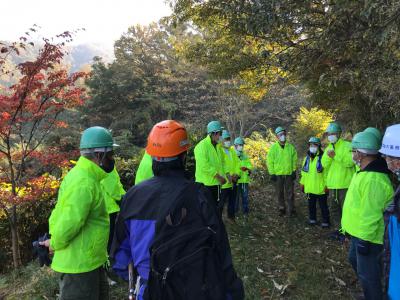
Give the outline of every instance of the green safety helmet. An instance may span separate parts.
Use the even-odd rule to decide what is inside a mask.
[[[316,144],[320,145],[321,143],[320,138],[316,137],[311,137],[308,142],[309,143]]]
[[[222,139],[232,138],[231,137],[231,136],[229,132],[230,131],[224,130],[222,132]]]
[[[342,132],[342,129],[340,125],[336,122],[330,122],[326,130],[327,133],[330,134],[334,133],[338,133]]]
[[[212,121],[208,123],[207,128],[207,133],[209,134],[214,132],[218,132],[222,131],[223,128],[220,122],[218,121]]]
[[[280,132],[285,131],[286,131],[285,128],[284,128],[280,126],[279,126],[275,129],[275,133],[277,136]]]
[[[352,143],[352,148],[355,149],[359,150],[364,153],[371,154],[376,154],[380,148],[380,143],[376,137],[375,135],[370,132],[367,132],[363,131],[365,132],[360,132],[356,134],[353,138]]]
[[[237,137],[234,141],[234,145],[244,145],[245,143],[243,138],[241,137]]]
[[[373,134],[378,140],[380,144],[381,144],[383,136],[381,132],[377,128],[373,127],[369,127],[365,129],[364,132],[369,132]]]
[[[111,149],[107,151],[111,151],[113,146],[114,147],[118,146],[120,145],[114,144],[112,136],[110,132],[110,131],[105,128],[99,126],[95,126],[93,127],[87,128],[87,129],[83,131],[80,141],[80,149],[86,149],[105,148],[109,148]]]

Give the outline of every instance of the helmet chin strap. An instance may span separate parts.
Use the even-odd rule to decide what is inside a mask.
[[[95,152],[97,155],[96,154],[98,162],[100,167],[103,167],[104,165],[104,160],[106,156],[106,152]]]

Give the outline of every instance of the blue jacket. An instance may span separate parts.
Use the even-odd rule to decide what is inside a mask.
[[[138,296],[138,300],[142,300],[144,292],[146,288],[146,282],[149,278],[150,266],[150,248],[155,237],[157,221],[165,218],[171,209],[175,199],[180,195],[190,182],[184,176],[184,171],[168,171],[160,176],[156,176],[133,187],[128,191],[123,200],[120,213],[116,223],[116,229],[111,254],[115,261],[113,268],[118,275],[128,281],[128,265],[131,261],[142,280],[140,290]],[[244,298],[235,296],[239,294],[244,295],[242,281],[237,277],[233,266],[229,243],[225,229],[221,219],[217,216],[215,207],[208,200],[210,196],[204,187],[200,190],[199,197],[193,197],[194,201],[199,201],[199,212],[204,218],[207,225],[217,232],[217,236],[220,254],[222,260],[224,275],[225,287],[227,287],[227,299],[242,299]],[[207,211],[204,215],[204,209]]]

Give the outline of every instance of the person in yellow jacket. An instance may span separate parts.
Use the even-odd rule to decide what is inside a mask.
[[[360,168],[360,171],[355,174],[352,179],[344,202],[343,210],[343,214],[341,222],[343,231],[351,236],[351,244],[349,252],[349,260],[353,268],[357,275],[363,289],[365,299],[382,299],[383,295],[381,283],[381,257],[383,249],[384,227],[384,220],[383,213],[390,202],[393,196],[394,191],[388,174],[390,173],[384,160],[377,154],[380,147],[379,142],[375,136],[369,132],[359,132],[354,137],[352,141],[353,154],[352,155],[353,159]]]
[[[322,163],[327,172],[326,176],[327,186],[330,191],[331,197],[331,204],[330,202],[332,217],[336,226],[340,228],[340,222],[342,214],[343,203],[351,180],[355,172],[355,165],[352,159],[351,150],[351,143],[342,139],[341,137],[342,127],[336,122],[331,122],[328,126],[326,131],[329,144],[324,151],[324,154],[322,158]],[[336,239],[342,240],[343,237],[338,230],[333,233],[332,237]]]
[[[271,181],[275,183],[277,200],[279,212],[281,216],[286,215],[286,210],[285,197],[288,205],[288,212],[289,216],[295,215],[294,196],[294,182],[296,178],[297,159],[297,153],[295,148],[292,144],[287,142],[286,137],[286,130],[282,127],[276,127],[275,134],[278,141],[271,146],[267,155],[267,165],[268,171],[271,177]]]
[[[234,192],[233,187],[237,182],[239,177],[240,169],[240,162],[237,156],[234,148],[231,143],[231,135],[227,130],[223,130],[222,135],[222,147],[220,153],[224,171],[227,181],[223,186],[222,184],[220,207],[219,206],[221,217],[222,215],[223,207],[226,202],[227,204],[227,214],[228,220],[235,222],[235,196]]]
[[[103,192],[101,185],[101,181],[114,170],[113,147],[118,146],[114,144],[111,134],[106,128],[96,126],[86,129],[81,136],[80,147],[81,155],[75,167],[70,170],[61,183],[57,203],[49,219],[49,227],[51,239],[42,242],[54,255],[51,267],[54,271],[61,273],[60,288],[60,299],[87,299],[92,300],[109,299],[109,288],[106,273],[103,266],[108,260],[107,247],[110,223]]]
[[[196,162],[195,171],[195,181],[203,184],[211,193],[214,200],[214,204],[217,209],[220,199],[221,188],[226,182],[225,174],[221,158],[220,151],[222,151],[220,141],[223,129],[219,121],[211,121],[207,126],[207,136],[196,145],[194,150],[195,164]]]
[[[323,152],[321,148],[321,142],[319,138],[315,137],[311,137],[309,140],[309,149],[306,156],[303,161],[301,172],[300,190],[306,194],[308,199],[309,219],[309,225],[317,225],[317,215],[316,206],[318,201],[321,211],[322,218],[321,227],[327,229],[330,225],[329,209],[327,203],[327,196],[328,190],[326,186],[325,174],[326,172],[322,163],[322,158]]]
[[[136,185],[144,181],[153,177],[154,176],[152,168],[152,159],[150,155],[146,152],[145,152],[140,163],[136,173],[135,180],[135,185]]]
[[[101,182],[101,186],[103,193],[104,198],[107,212],[110,217],[110,231],[107,249],[109,253],[110,251],[114,229],[115,222],[117,214],[120,210],[120,203],[122,198],[125,193],[125,191],[121,183],[119,174],[115,167],[114,170],[107,175]]]
[[[249,212],[249,206],[248,197],[249,191],[250,175],[253,168],[250,160],[248,156],[244,151],[245,142],[242,137],[237,137],[234,141],[235,150],[240,162],[239,164],[240,168],[239,179],[237,183],[236,191],[235,212],[239,212],[239,201],[241,197],[242,203],[242,211],[245,216],[247,216]]]

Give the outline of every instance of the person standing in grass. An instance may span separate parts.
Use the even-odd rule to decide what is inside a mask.
[[[378,300],[383,298],[383,293],[381,281],[381,261],[383,248],[384,230],[384,217],[383,213],[393,197],[393,188],[389,176],[390,172],[386,164],[377,153],[380,148],[380,142],[375,135],[369,132],[359,132],[354,137],[352,141],[352,157],[360,169],[352,178],[344,203],[343,210],[343,214],[341,222],[343,231],[351,236],[351,244],[349,252],[349,260],[362,286],[365,299],[370,300]]]
[[[294,203],[294,182],[296,178],[297,158],[297,153],[295,148],[291,143],[287,142],[286,136],[287,136],[286,130],[282,127],[276,127],[275,133],[277,140],[270,148],[267,155],[267,163],[268,171],[271,177],[271,181],[275,183],[277,202],[280,216],[286,215],[286,207],[285,198],[287,202],[289,216],[292,216],[296,213]]]
[[[344,237],[340,233],[340,222],[342,215],[343,203],[351,180],[355,172],[355,165],[352,159],[351,148],[351,143],[342,139],[341,137],[342,129],[340,125],[336,122],[331,122],[326,129],[327,137],[329,144],[326,148],[322,157],[322,164],[324,167],[326,172],[326,183],[331,195],[331,208],[332,218],[335,224],[337,230],[332,234],[332,238],[342,240]]]
[[[239,179],[236,186],[235,212],[239,210],[240,198],[242,202],[242,211],[245,216],[247,216],[249,212],[249,203],[248,199],[249,189],[250,177],[252,166],[251,162],[248,156],[244,151],[244,145],[245,143],[242,137],[237,137],[234,141],[235,150],[238,157],[240,161],[240,170]]]
[[[322,160],[323,152],[321,148],[321,142],[319,138],[315,137],[311,137],[309,140],[309,149],[306,156],[303,161],[301,172],[300,189],[307,195],[309,212],[309,225],[317,225],[317,213],[316,206],[318,201],[321,210],[322,220],[321,227],[326,228],[330,227],[330,221],[329,210],[327,202],[327,198],[328,190],[326,186],[326,178],[325,180],[326,172],[322,164]]]
[[[80,147],[81,156],[76,164],[64,178],[61,184],[56,205],[49,219],[49,231],[52,238],[40,243],[48,248],[54,255],[51,267],[54,271],[61,273],[60,280],[60,300],[78,299],[97,300],[109,299],[109,288],[106,273],[104,267],[108,259],[107,250],[110,222],[101,182],[114,170],[115,165],[113,148],[118,145],[114,144],[111,134],[106,128],[96,126],[86,129],[81,136]]]
[[[227,203],[227,217],[230,222],[235,222],[235,194],[233,188],[236,184],[239,177],[240,170],[239,167],[240,162],[236,154],[235,150],[232,146],[231,141],[231,135],[227,130],[223,130],[222,135],[222,147],[220,153],[222,163],[225,174],[227,181],[221,188],[221,199],[219,209],[220,216],[222,216],[223,210],[225,203]]]
[[[222,151],[220,141],[223,128],[219,121],[210,121],[207,126],[207,136],[196,145],[194,149],[194,155],[196,164],[195,173],[195,181],[204,184],[213,196],[215,208],[217,209],[221,204],[221,188],[227,181],[225,176],[223,164],[220,153]]]

